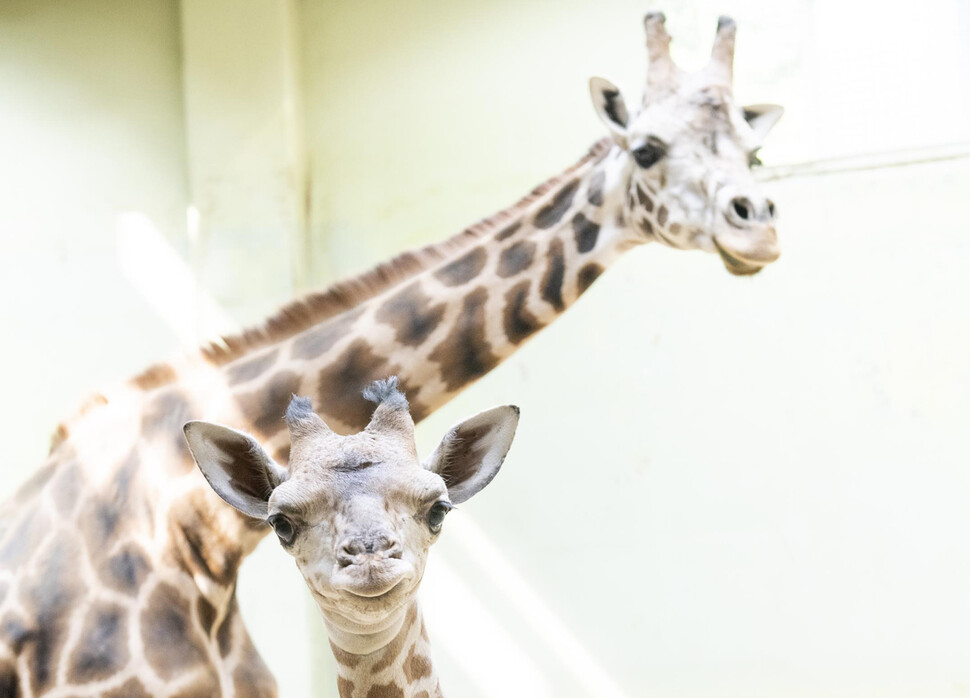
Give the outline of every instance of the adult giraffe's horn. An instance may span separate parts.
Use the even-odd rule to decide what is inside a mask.
[[[669,46],[671,39],[665,28],[665,15],[658,11],[648,12],[644,19],[644,25],[646,33],[646,44],[649,61],[647,75],[647,86],[655,88],[668,85],[673,79],[677,71],[670,54]]]
[[[720,82],[730,86],[733,80],[733,64],[735,49],[735,41],[737,25],[731,17],[721,16],[718,21],[717,30],[707,71]]]

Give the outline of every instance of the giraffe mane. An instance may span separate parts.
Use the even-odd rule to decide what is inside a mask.
[[[488,234],[498,230],[542,197],[559,186],[584,165],[604,155],[613,143],[608,137],[596,142],[580,160],[561,173],[544,182],[511,206],[474,224],[447,240],[403,253],[360,274],[335,283],[322,291],[312,292],[285,305],[260,324],[202,346],[198,351],[204,359],[217,366],[225,365],[255,350],[288,338],[377,296],[394,286],[448,259]],[[147,390],[172,382],[176,376],[166,364],[155,364],[131,380],[136,386]]]

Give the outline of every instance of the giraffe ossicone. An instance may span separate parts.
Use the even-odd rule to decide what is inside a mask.
[[[416,597],[430,547],[438,538],[447,512],[485,487],[498,472],[512,442],[520,413],[516,406],[500,406],[478,414],[453,427],[423,464],[418,458],[408,403],[393,377],[370,385],[363,393],[377,405],[366,428],[356,434],[338,435],[313,411],[309,398],[293,397],[285,417],[291,440],[289,469],[277,465],[254,437],[229,427],[198,421],[187,422],[183,432],[199,468],[217,494],[240,512],[272,526],[284,549],[292,556],[324,618],[338,667],[341,698],[378,695],[435,696],[441,695]]]

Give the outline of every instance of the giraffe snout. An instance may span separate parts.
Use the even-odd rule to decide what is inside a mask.
[[[364,564],[385,559],[402,559],[403,548],[398,538],[390,531],[378,531],[371,533],[355,535],[345,537],[338,547],[337,560],[341,567]]]

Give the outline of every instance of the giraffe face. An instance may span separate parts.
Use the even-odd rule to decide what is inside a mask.
[[[210,484],[223,499],[244,513],[267,522],[274,529],[284,549],[293,557],[318,605],[330,624],[350,633],[378,628],[395,618],[412,602],[422,578],[429,550],[441,532],[447,512],[482,489],[497,472],[513,439],[519,410],[508,405],[481,413],[452,428],[425,463],[419,461],[414,441],[414,427],[404,395],[396,390],[396,379],[376,382],[364,394],[378,404],[366,429],[349,437],[336,434],[313,412],[308,399],[294,398],[286,414],[291,438],[290,468],[279,468],[252,437],[226,427],[191,421],[185,429],[191,452]]]
[[[651,14],[646,21],[651,70],[642,106],[631,114],[617,88],[604,78],[594,78],[590,85],[595,108],[619,147],[616,186],[625,198],[624,214],[634,234],[679,249],[696,249],[718,253],[729,272],[738,275],[754,274],[778,258],[780,252],[775,228],[776,210],[753,177],[752,168],[759,164],[757,154],[767,134],[781,116],[783,108],[772,105],[738,106],[732,95],[730,59],[733,55],[734,23],[722,17],[711,64],[700,72],[688,74],[675,68],[667,51],[669,37],[663,27],[663,15]]]
[[[321,448],[316,454],[291,465],[292,476],[275,490],[268,501],[268,518],[285,550],[292,555],[318,605],[332,622],[370,626],[406,607],[415,596],[424,571],[428,551],[440,533],[445,515],[453,507],[443,477],[421,466],[413,450],[380,443],[364,431]]]

